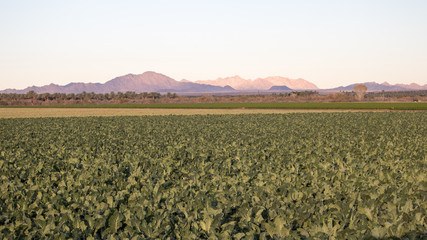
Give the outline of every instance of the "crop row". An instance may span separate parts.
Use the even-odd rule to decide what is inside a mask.
[[[152,239],[262,239],[285,238],[344,239],[396,237],[425,237],[427,200],[426,171],[427,114],[423,112],[402,113],[396,112],[384,113],[326,113],[182,116],[109,117],[23,119],[0,119],[0,236],[11,239],[23,238]]]

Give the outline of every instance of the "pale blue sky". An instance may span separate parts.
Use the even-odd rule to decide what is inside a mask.
[[[117,76],[148,71],[160,72],[175,79],[204,80],[237,75],[250,79],[278,75],[293,78],[303,78],[314,83],[322,88],[326,88],[366,81],[427,84],[427,0],[370,0],[348,1],[340,0],[320,1],[253,0],[179,1],[156,0],[146,1],[97,1],[93,0],[53,1],[0,0],[0,89],[11,88],[22,88],[32,85],[40,86],[51,83],[66,84],[70,82],[105,82]]]

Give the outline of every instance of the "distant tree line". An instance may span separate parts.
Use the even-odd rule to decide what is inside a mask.
[[[162,95],[157,92],[150,92],[136,93],[132,91],[128,91],[124,93],[120,92],[114,93],[116,92],[104,93],[84,92],[76,94],[72,93],[67,94],[65,93],[42,93],[38,94],[34,91],[30,91],[24,94],[8,93],[4,93],[0,94],[0,98],[3,100],[26,100],[49,101],[60,100],[64,101],[69,100],[97,100],[104,101],[102,100],[133,99],[159,99]],[[163,97],[172,98],[176,98],[178,94],[174,93],[168,93]]]
[[[34,91],[30,91],[24,94],[17,94],[13,93],[9,94],[4,93],[0,94],[0,106],[64,105],[89,104],[132,104],[171,103],[216,103],[220,102],[224,103],[235,102],[343,102],[366,101],[376,102],[387,101],[400,101],[405,102],[414,101],[427,101],[427,90],[420,91],[380,92],[365,92],[364,87],[359,94],[355,91],[344,92],[344,91],[328,93],[320,93],[316,91],[298,91],[270,93],[262,92],[257,94],[225,95],[217,95],[207,94],[199,96],[179,96],[175,93],[171,93],[161,94],[157,92],[147,92],[137,93],[132,91],[103,93],[85,92],[76,94],[72,93],[67,94],[63,93],[42,93],[38,94]]]
[[[33,91],[30,91],[24,94],[8,93],[0,93],[0,105],[40,105],[63,104],[89,104],[126,103],[133,100],[134,102],[147,101],[154,101],[161,98],[166,98],[173,99],[179,96],[175,93],[169,93],[162,95],[157,92],[147,92],[137,93],[132,91],[122,92],[99,93],[89,92],[84,92],[76,94],[72,93],[41,93],[39,94]]]
[[[427,90],[421,90],[417,91],[393,91],[395,92],[391,91],[371,92],[366,93],[366,97],[371,98],[381,97],[388,98],[394,98],[413,97],[427,97]]]

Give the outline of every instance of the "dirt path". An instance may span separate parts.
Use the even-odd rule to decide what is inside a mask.
[[[350,112],[373,111],[371,110],[309,110],[305,109],[301,110],[295,109],[140,109],[142,108],[134,109],[126,108],[122,109],[118,108],[0,108],[0,118],[30,118],[53,117],[75,117],[98,116],[134,116],[157,115],[183,115],[206,114],[248,114],[265,113],[263,114],[275,113],[279,114],[284,113],[313,112]]]

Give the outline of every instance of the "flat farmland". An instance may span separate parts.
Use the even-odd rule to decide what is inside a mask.
[[[230,114],[276,114],[306,112],[348,112],[369,111],[373,110],[362,110],[352,109],[347,110],[333,109],[193,109],[149,108],[0,108],[0,118],[31,118],[54,117],[70,117],[107,116],[139,116],[162,115],[185,115]],[[375,111],[384,111],[382,110],[374,110]]]
[[[159,115],[196,115],[200,114],[204,115],[209,114],[268,114],[275,113],[279,114],[286,113],[311,112],[335,112],[392,111],[423,111],[427,110],[427,103],[371,103],[366,103],[197,103],[167,104],[122,104],[100,105],[61,105],[6,107],[0,107],[0,118],[29,118],[52,117],[77,117],[100,116],[136,116]]]
[[[27,238],[32,239],[125,239],[360,239],[402,237],[423,239],[426,235],[426,213],[427,205],[426,172],[427,112],[325,112],[323,113],[184,115],[150,116],[31,118],[0,119],[0,236],[9,239]]]
[[[334,109],[349,110],[347,109],[360,110],[427,110],[427,103],[425,102],[418,103],[410,102],[266,102],[256,103],[252,102],[244,103],[232,102],[230,103],[171,103],[163,104],[159,103],[147,104],[118,104],[96,105],[92,104],[82,105],[54,105],[22,106],[18,108],[101,108],[137,108],[160,109],[306,109],[311,110],[315,109],[322,110],[330,110]],[[9,108],[4,106],[1,108]]]

